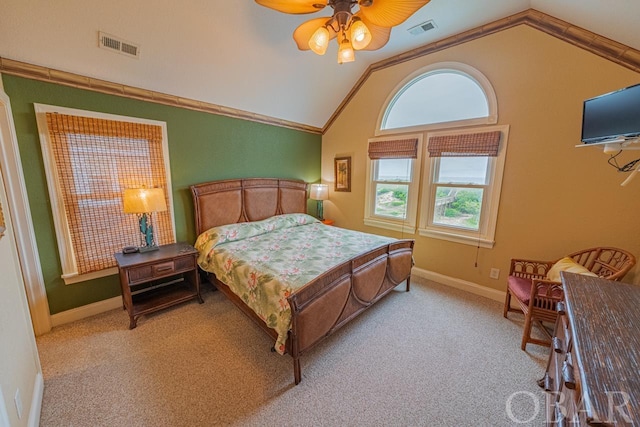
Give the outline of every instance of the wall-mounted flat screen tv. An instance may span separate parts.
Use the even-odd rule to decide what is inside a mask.
[[[583,110],[582,135],[581,141],[586,144],[601,143],[622,139],[632,139],[640,136],[640,84],[638,84],[596,97],[584,101]]]

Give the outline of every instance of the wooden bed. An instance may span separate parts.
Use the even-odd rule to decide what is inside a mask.
[[[301,381],[300,356],[373,304],[405,280],[409,292],[414,240],[398,240],[361,254],[331,269],[297,290],[288,297],[292,315],[291,325],[286,342],[286,351],[293,357],[295,385]],[[195,226],[198,235],[213,227],[235,223],[261,220],[277,215],[291,213],[307,213],[307,186],[305,182],[296,180],[251,178],[209,182],[191,186],[194,204]],[[242,300],[212,274],[207,273],[208,280],[275,340],[277,333],[267,326]]]

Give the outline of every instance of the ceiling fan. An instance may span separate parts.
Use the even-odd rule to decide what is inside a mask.
[[[392,27],[402,23],[431,0],[254,0],[261,5],[282,12],[292,14],[304,14],[313,13],[323,9],[327,6],[333,8],[333,16],[310,19],[297,27],[293,34],[293,38],[300,50],[311,50],[319,55],[323,55],[326,51],[330,40],[336,38],[339,45],[338,54],[338,64],[355,61],[355,50],[376,50],[381,48],[388,42]],[[352,11],[357,4],[357,11]]]

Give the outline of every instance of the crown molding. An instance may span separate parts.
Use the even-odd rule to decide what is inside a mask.
[[[210,103],[97,79],[76,74],[0,57],[0,73],[8,74],[108,94],[160,104],[193,110],[317,134],[324,134],[371,75],[376,71],[427,55],[520,25],[527,25],[634,71],[640,72],[640,51],[534,9],[524,11],[400,54],[372,64],[368,67],[322,128],[311,126]]]
[[[322,129],[322,134],[326,133],[329,128],[370,76],[376,71],[474,40],[520,25],[527,25],[566,42],[609,60],[634,71],[640,72],[640,51],[567,22],[533,9],[528,10],[509,16],[455,35],[400,54],[375,63],[369,66],[344,99]]]
[[[47,82],[113,95],[181,108],[193,110],[276,126],[317,134],[322,134],[322,129],[315,127],[223,106],[196,100],[125,85],[31,64],[6,58],[0,57],[0,73],[7,74]]]

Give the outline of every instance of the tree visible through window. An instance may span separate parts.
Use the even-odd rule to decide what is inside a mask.
[[[374,138],[369,141],[368,155],[370,160],[369,165],[371,180],[367,182],[367,203],[365,211],[365,223],[400,230],[415,232],[415,219],[420,163],[421,135],[405,135],[397,138]]]
[[[423,180],[423,210],[421,216],[420,234],[488,247],[492,247],[496,221],[508,128],[507,126],[486,128],[477,128],[459,131],[429,132],[427,147],[430,158],[430,173],[425,173]]]
[[[412,159],[379,159],[377,165],[375,175],[376,198],[375,205],[375,215],[386,216],[399,219],[406,219],[407,213],[407,198],[412,172]]]
[[[445,226],[458,227],[477,231],[479,228],[483,197],[488,176],[489,157],[444,157],[439,160],[439,165],[434,179],[436,195],[432,218],[433,223]]]

